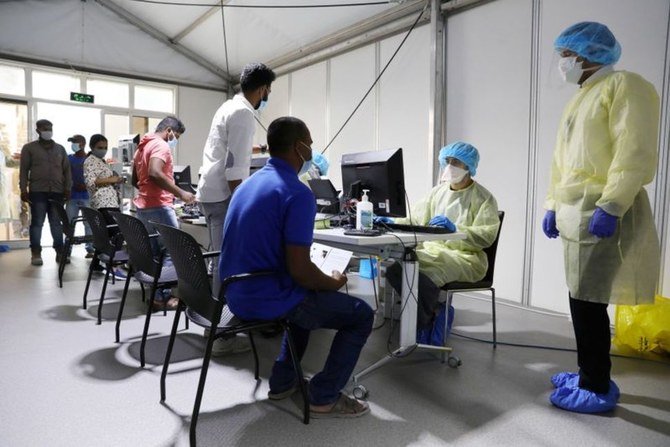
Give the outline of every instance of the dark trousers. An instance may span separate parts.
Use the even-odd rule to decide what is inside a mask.
[[[308,292],[306,298],[287,315],[299,359],[301,359],[307,347],[311,331],[320,328],[333,329],[337,330],[330,349],[324,368],[311,379],[309,385],[310,402],[314,405],[325,405],[335,402],[349,380],[364,345],[371,332],[374,318],[374,313],[368,304],[361,300],[342,293],[332,292]],[[284,334],[280,354],[275,362],[269,382],[271,391],[278,392],[290,388],[296,381],[295,372],[290,358],[287,338]]]
[[[418,278],[418,294],[417,321],[417,330],[430,330],[433,326],[433,322],[437,313],[439,305],[439,297],[441,289],[424,274],[419,271]],[[403,270],[400,263],[396,262],[387,268],[386,273],[386,278],[396,292],[400,294],[402,289]]]
[[[609,354],[611,342],[610,323],[607,311],[608,304],[589,302],[570,298],[570,307],[577,347],[579,372],[580,378],[579,386],[597,393],[607,393],[609,389],[611,362]]]
[[[30,238],[30,247],[34,250],[41,250],[41,245],[42,229],[46,218],[48,215],[49,224],[53,241],[53,247],[59,252],[63,244],[63,230],[59,215],[55,206],[63,206],[65,196],[61,193],[41,192],[29,192],[31,215],[31,219],[29,232]],[[50,199],[57,203],[48,202]]]

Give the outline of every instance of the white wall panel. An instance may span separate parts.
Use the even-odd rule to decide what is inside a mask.
[[[521,301],[525,239],[528,154],[530,75],[531,0],[499,0],[453,16],[447,22],[447,142],[458,140],[469,142],[479,149],[481,159],[475,179],[491,191],[496,198],[500,209],[506,211],[496,263],[496,289],[501,298]]]
[[[187,131],[180,137],[177,150],[177,164],[184,165],[190,165],[193,184],[198,182],[198,171],[202,164],[202,156],[204,147],[210,128],[212,119],[216,111],[225,100],[225,94],[221,92],[184,87],[178,87],[178,105],[179,109],[177,115],[184,123]]]
[[[295,72],[291,74],[291,81],[290,114],[295,117],[299,118],[305,122],[310,130],[314,149],[321,150],[326,143],[326,104],[327,64],[323,62]]]
[[[429,26],[421,26],[414,31],[380,80],[379,117],[379,150],[403,147],[405,183],[411,206],[428,193],[432,185],[431,175],[433,164],[432,149],[429,145],[430,71],[430,39]],[[385,65],[402,40],[404,33],[381,42],[381,67]]]
[[[556,82],[556,58],[553,54],[553,40],[563,29],[579,21],[597,21],[608,25],[622,46],[622,56],[616,68],[637,72],[653,83],[660,93],[662,84],[669,3],[665,0],[651,0],[643,2],[632,2],[625,0],[593,0],[586,2],[578,0],[568,0],[560,2],[542,1],[540,97],[539,112],[540,119],[538,133],[539,147],[537,160],[538,172],[535,229],[535,245],[531,294],[531,305],[563,312],[568,312],[567,289],[565,285],[561,243],[557,240],[551,241],[546,239],[540,229],[543,214],[542,203],[547,189],[550,164],[558,122],[563,108],[575,91],[575,87]],[[653,184],[649,189],[653,199]]]
[[[375,45],[370,45],[332,59],[330,65],[330,83],[329,102],[330,106],[329,121],[329,141],[340,128],[375,80]],[[325,154],[331,164],[328,176],[337,188],[341,190],[341,167],[340,162],[342,154],[375,150],[375,94],[373,90]]]

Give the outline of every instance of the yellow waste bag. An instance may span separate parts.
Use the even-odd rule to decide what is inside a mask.
[[[670,299],[656,295],[654,304],[649,304],[632,306],[618,305],[615,314],[615,336],[613,340],[614,344],[619,347],[627,346],[643,353],[650,351],[660,354],[670,353]]]

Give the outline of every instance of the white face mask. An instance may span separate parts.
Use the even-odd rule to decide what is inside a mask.
[[[457,184],[461,182],[465,177],[468,173],[468,170],[463,169],[456,166],[451,165],[447,165],[442,175],[441,180],[443,182],[448,182],[453,185],[453,184]]]
[[[42,131],[40,132],[40,136],[43,140],[48,141],[50,141],[51,140],[53,136],[53,132],[51,131]]]
[[[584,71],[582,68],[582,62],[577,62],[577,56],[572,56],[570,57],[563,57],[559,59],[558,67],[560,74],[564,81],[569,83],[578,84],[582,76]]]

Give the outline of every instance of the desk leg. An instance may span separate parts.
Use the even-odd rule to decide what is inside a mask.
[[[401,303],[402,312],[400,322],[400,347],[390,354],[386,356],[359,372],[353,375],[353,382],[356,386],[359,380],[364,376],[376,370],[395,358],[400,358],[409,355],[416,349],[421,349],[441,352],[444,354],[452,351],[452,348],[439,346],[425,345],[416,343],[416,324],[417,320],[419,271],[415,251],[412,249],[406,252],[402,264],[403,269]]]

